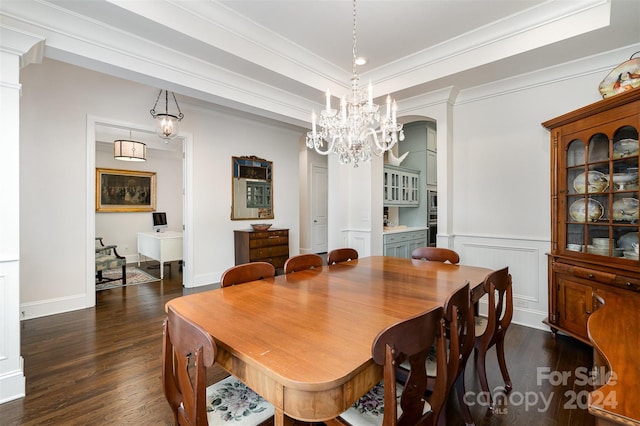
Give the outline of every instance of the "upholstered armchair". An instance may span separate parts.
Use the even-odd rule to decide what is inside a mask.
[[[123,285],[126,284],[126,258],[117,254],[117,245],[104,245],[103,241],[103,237],[95,237],[95,259],[96,279],[98,283],[115,280],[112,278],[103,278],[103,271],[109,269],[114,269],[120,267],[122,268],[122,281]]]

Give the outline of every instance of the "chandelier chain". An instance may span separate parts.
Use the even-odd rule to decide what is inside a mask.
[[[341,164],[353,164],[356,168],[360,162],[369,162],[373,154],[379,156],[393,148],[398,141],[404,140],[403,125],[397,122],[396,114],[397,108],[396,103],[387,95],[385,115],[381,114],[380,107],[373,102],[373,89],[370,82],[365,92],[359,86],[359,77],[357,73],[357,35],[356,0],[352,0],[352,17],[352,52],[353,58],[350,96],[342,96],[339,109],[332,108],[330,93],[327,89],[325,109],[320,111],[319,117],[314,111],[312,115],[312,130],[307,133],[306,142],[307,147],[313,149],[320,155],[337,154]]]
[[[353,0],[352,8],[353,22],[352,36],[353,40],[353,45],[352,49],[353,59],[352,70],[354,77],[356,74],[357,48],[357,44],[356,11],[356,0]]]

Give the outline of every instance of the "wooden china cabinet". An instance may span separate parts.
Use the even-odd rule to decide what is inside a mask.
[[[607,294],[616,293],[623,296],[622,301],[640,298],[640,263],[633,245],[638,243],[638,159],[638,131],[640,127],[640,88],[611,97],[542,123],[551,133],[551,251],[549,255],[549,315],[545,323],[551,327],[552,332],[562,331],[588,344],[587,321],[590,315],[598,306],[596,294],[606,301]]]

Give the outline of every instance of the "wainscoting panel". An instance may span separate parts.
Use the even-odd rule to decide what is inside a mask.
[[[348,247],[353,248],[358,251],[359,257],[367,257],[371,255],[371,232],[368,230],[356,230],[346,229],[341,231],[341,238],[343,242],[343,247]]]
[[[0,259],[0,306],[4,307],[0,311],[0,404],[19,398],[24,397],[26,386],[24,371],[24,361],[21,355],[20,332],[19,293],[19,261],[12,259]]]
[[[547,317],[548,301],[548,285],[547,258],[546,254],[550,249],[550,242],[541,240],[521,239],[463,235],[454,235],[453,240],[453,249],[460,253],[461,263],[497,269],[508,266],[513,279],[514,323],[544,330],[549,330],[542,322]],[[486,312],[486,301],[481,301],[480,310]]]

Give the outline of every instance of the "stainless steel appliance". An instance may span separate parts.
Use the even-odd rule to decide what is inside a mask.
[[[427,190],[427,216],[428,236],[428,245],[434,247],[436,246],[437,224],[437,191]]]

